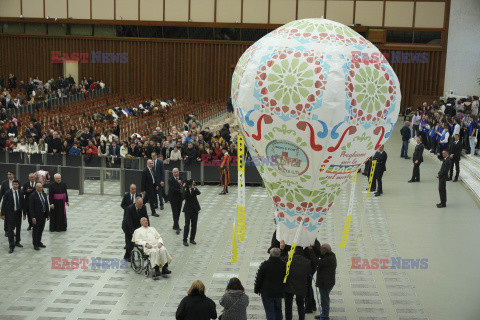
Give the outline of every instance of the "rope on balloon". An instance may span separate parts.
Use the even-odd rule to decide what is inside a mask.
[[[360,221],[359,231],[357,234],[355,242],[354,249],[352,256],[352,262],[350,268],[350,270],[352,270],[353,264],[353,259],[355,256],[356,249],[359,236],[362,232],[362,228],[365,214],[366,210],[366,202],[369,197],[373,180],[376,165],[377,161],[373,159],[369,175],[368,186],[367,192],[364,204],[363,212]]]
[[[321,165],[320,172],[316,181],[313,189],[306,205],[304,211],[301,216],[300,226],[298,227],[290,250],[288,255],[288,259],[286,267],[286,275],[285,275],[283,283],[286,283],[289,273],[290,268],[295,250],[299,235],[302,228],[306,212],[312,199],[314,194],[317,189],[317,185],[320,180],[320,178],[325,170],[325,166],[329,161],[331,157],[330,155],[328,158],[324,160],[323,164]]]
[[[348,210],[347,212],[347,216],[342,236],[341,242],[339,247],[343,247],[347,244],[349,235],[350,227],[351,222],[353,213],[353,208],[355,201],[355,195],[356,183],[357,175],[358,173],[356,172],[352,180],[350,192],[350,200]]]

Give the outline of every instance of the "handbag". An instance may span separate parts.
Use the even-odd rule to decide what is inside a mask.
[[[240,296],[229,308],[224,310],[224,312],[220,315],[218,319],[221,320],[224,314],[228,312],[240,299]]]

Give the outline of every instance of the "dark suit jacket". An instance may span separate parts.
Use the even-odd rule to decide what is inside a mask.
[[[7,218],[7,214],[12,214],[14,211],[14,199],[12,189],[9,189],[4,195],[2,204],[1,211],[2,216],[6,216]],[[18,194],[19,200],[18,209],[21,210],[24,208],[24,197],[23,193],[19,188],[18,190]]]
[[[3,181],[2,181],[1,185],[0,194],[0,201],[2,200],[5,194],[8,190],[10,190],[9,180],[7,179]]]
[[[301,254],[294,254],[293,257],[289,274],[286,284],[285,288],[285,292],[305,297],[307,296],[307,290],[310,278],[310,274],[312,274],[312,265],[310,259],[308,259]]]
[[[446,180],[448,177],[451,164],[451,159],[448,157],[443,160],[442,165],[438,174],[440,180]]]
[[[316,261],[317,273],[317,279],[316,283],[317,287],[326,289],[331,288],[335,285],[335,273],[337,265],[336,257],[333,252],[325,254],[321,259],[316,258],[312,250],[308,250],[310,251],[311,259],[312,261]]]
[[[33,191],[35,192],[32,192],[28,199],[29,203],[28,208],[29,208],[29,212],[33,220],[34,217],[38,222],[38,220],[47,218],[49,216],[50,210],[49,212],[49,207],[48,198],[44,191],[42,193],[46,206],[46,210],[44,213],[43,210],[44,210],[42,202],[38,193],[39,192]]]
[[[379,170],[381,172],[386,171],[387,154],[384,150],[383,152],[377,151],[374,156],[373,159],[373,160],[377,160],[375,170]]]
[[[145,167],[145,168],[142,173],[141,188],[141,192],[145,192],[143,191],[149,192],[154,191],[156,186],[156,182],[154,185],[153,179],[148,167]],[[152,170],[153,172],[153,167]]]
[[[188,189],[184,191],[185,202],[183,210],[183,212],[188,213],[198,213],[201,209],[198,201],[197,196],[201,194],[201,193],[196,187],[193,189],[188,188]]]
[[[176,180],[173,176],[168,179],[169,188],[168,193],[168,197],[169,201],[174,201],[181,202],[183,199],[183,195],[182,186]],[[183,184],[183,180],[180,178],[180,181],[181,179]]]
[[[423,155],[424,147],[422,143],[415,145],[415,149],[413,155],[413,162],[417,161],[418,160],[420,164],[421,163],[423,162]]]
[[[449,153],[454,156],[453,157],[454,160],[460,160],[462,149],[462,144],[459,140],[458,143],[455,143],[455,141],[452,141],[449,147]]]
[[[125,218],[122,224],[122,228],[125,233],[129,234],[133,234],[135,230],[139,228],[141,226],[140,221],[141,217],[146,217],[149,221],[149,218],[145,206],[143,206],[141,210],[137,213],[137,209],[134,203],[125,209],[125,213],[124,214]]]
[[[132,199],[131,201],[131,196],[130,192],[126,192],[123,197],[122,200],[121,205],[122,209],[125,209],[132,204],[133,204]],[[136,193],[135,197],[133,198],[136,199],[137,197],[141,197],[143,196],[139,193]]]
[[[164,164],[162,160],[157,159],[154,161],[154,165],[155,171],[154,173],[157,184],[160,185],[160,182],[164,182],[165,176]]]
[[[25,211],[29,212],[29,195],[36,191],[34,186],[32,189],[31,184],[29,180],[28,182],[24,184],[22,190],[24,194],[25,200]],[[28,191],[29,188],[31,188],[31,191]],[[34,184],[36,184],[35,182]]]

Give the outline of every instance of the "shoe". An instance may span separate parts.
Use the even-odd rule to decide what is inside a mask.
[[[189,246],[188,242],[187,241],[183,241],[183,245],[185,246]]]
[[[160,210],[164,210],[164,206],[162,204],[160,207]]]
[[[155,213],[153,213],[152,216],[157,217],[159,217],[159,215]]]
[[[34,246],[34,250],[38,250],[36,251],[40,250],[38,246]]]
[[[126,249],[126,246],[124,246],[123,249]]]
[[[439,208],[444,208],[447,206],[445,205],[440,203],[436,205],[438,209]]]
[[[305,314],[308,314],[313,313],[313,310],[311,309],[306,309],[305,312]]]
[[[191,244],[196,245],[197,244],[194,240],[190,240],[190,242]]]
[[[179,233],[180,235],[180,231],[182,230],[178,229],[176,231],[177,236]]]
[[[5,237],[8,237],[8,235],[6,231],[5,233]]]
[[[23,245],[19,243],[15,243],[15,246],[23,248]]]
[[[225,195],[227,193],[220,192],[219,195]]]
[[[458,182],[458,178],[456,178],[452,181],[454,182]]]
[[[408,183],[412,183],[416,181],[414,180],[409,180]]]
[[[30,225],[27,229],[27,231],[30,231],[32,228]]]
[[[46,248],[46,246],[42,243],[38,246],[41,248]]]
[[[162,274],[167,275],[165,274],[170,274],[172,273],[168,268],[168,263],[164,265],[162,269]]]
[[[447,178],[446,181],[452,181],[452,178]]]
[[[153,277],[157,277],[161,276],[161,272],[159,266],[155,266],[154,271]]]
[[[405,159],[411,159],[411,157],[406,156]]]
[[[320,315],[315,315],[315,319],[320,319]]]
[[[379,193],[377,192],[373,195],[376,197],[380,196],[382,193]]]
[[[127,262],[131,262],[131,258],[124,258]]]
[[[14,252],[14,248],[10,248],[9,250],[9,254],[13,253]]]

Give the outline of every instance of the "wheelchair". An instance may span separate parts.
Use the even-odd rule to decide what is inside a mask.
[[[142,273],[143,272],[146,277],[149,277],[152,270],[149,257],[144,251],[142,246],[140,245],[135,244],[133,249],[131,253],[131,266],[134,271],[138,274]]]

